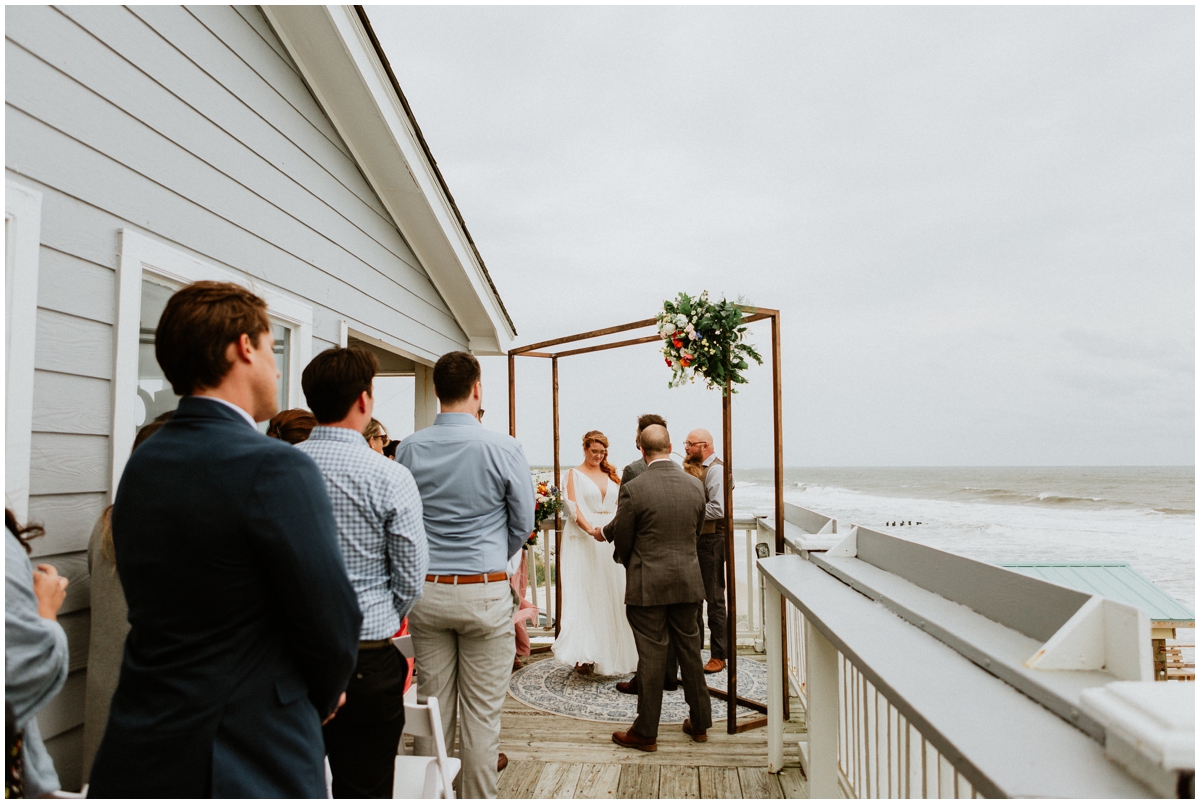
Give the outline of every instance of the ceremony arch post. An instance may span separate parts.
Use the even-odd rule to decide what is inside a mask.
[[[552,406],[554,463],[553,468],[555,486],[561,487],[558,359],[566,357],[660,341],[659,334],[558,351],[545,351],[563,345],[657,326],[657,319],[652,318],[592,331],[511,349],[508,354],[510,436],[516,436],[516,397],[515,358],[519,356],[547,359],[551,362],[553,402]],[[735,553],[733,541],[733,482],[731,388],[727,380],[722,401],[722,430],[726,556],[727,636],[729,651],[726,668],[727,688],[727,730],[730,735],[739,731],[737,721],[737,630]],[[742,325],[765,320],[771,321],[771,355],[773,395],[775,554],[783,554],[784,548],[782,398],[779,311],[765,308],[750,308],[743,314]],[[555,516],[555,571],[557,579],[561,579],[561,552],[562,524],[560,515]],[[556,582],[555,637],[560,632],[562,586]],[[787,690],[786,652],[778,666],[767,671],[781,673]],[[788,716],[788,697],[784,694],[784,717]],[[756,721],[744,726],[741,730],[763,725]]]

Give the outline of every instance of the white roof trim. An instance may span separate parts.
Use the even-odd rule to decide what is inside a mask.
[[[262,6],[263,12],[302,72],[308,84],[466,335],[475,354],[505,354],[516,334],[450,198],[444,193],[440,174],[428,158],[423,145],[354,6]]]

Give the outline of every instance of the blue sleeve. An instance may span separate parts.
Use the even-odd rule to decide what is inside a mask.
[[[421,595],[429,561],[427,540],[423,520],[423,507],[415,482],[408,472],[404,471],[404,477],[397,478],[390,496],[391,509],[387,515],[387,548],[389,564],[389,583],[395,609],[401,619],[407,615]]]
[[[68,674],[69,655],[66,635],[59,623],[40,617],[32,583],[32,565],[17,538],[6,530],[5,656],[6,660],[6,702],[12,707],[18,729],[24,729],[33,716],[51,700],[63,686]]]
[[[508,554],[510,558],[520,551],[534,529],[535,504],[532,473],[520,445],[514,441],[513,447],[504,451],[505,461],[503,468],[505,474],[506,504],[508,512],[509,539]]]
[[[356,664],[362,616],[337,543],[337,532],[332,509],[323,478],[312,459],[297,449],[273,452],[263,462],[252,483],[248,508],[252,513],[250,535],[267,571],[265,580],[271,587],[299,669],[308,684],[310,698],[323,718],[332,711]]]

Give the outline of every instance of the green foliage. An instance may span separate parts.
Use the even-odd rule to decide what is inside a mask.
[[[698,298],[681,292],[674,301],[665,301],[657,318],[659,333],[664,342],[663,354],[667,364],[673,371],[669,387],[677,387],[686,382],[695,382],[695,374],[703,377],[709,389],[718,388],[724,393],[727,381],[732,391],[736,394],[736,385],[748,382],[742,372],[749,368],[749,359],[762,364],[762,358],[755,348],[744,340],[748,328],[741,323],[745,312],[753,312],[754,308],[722,299],[718,302],[709,302],[708,292],[704,291]]]

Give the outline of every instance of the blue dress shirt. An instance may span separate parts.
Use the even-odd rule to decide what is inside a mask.
[[[484,429],[475,417],[466,413],[439,413],[433,425],[406,437],[396,451],[396,461],[410,470],[421,494],[429,553],[428,573],[445,575],[491,573],[505,570],[509,558],[518,552],[533,530],[535,505],[531,472],[521,446],[514,438]]]

